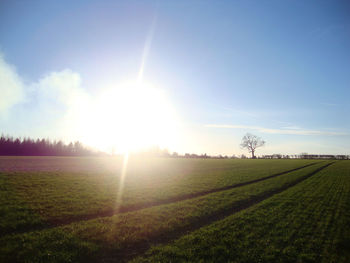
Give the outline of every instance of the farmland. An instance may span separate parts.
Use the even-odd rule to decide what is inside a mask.
[[[0,234],[0,261],[23,262],[116,262],[132,260],[136,262],[220,261],[243,262],[322,262],[345,262],[348,256],[350,235],[346,227],[350,222],[350,163],[346,161],[290,160],[240,160],[153,158],[129,158],[127,162],[121,158],[37,157],[1,157],[0,162]]]

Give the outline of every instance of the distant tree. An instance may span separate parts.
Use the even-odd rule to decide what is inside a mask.
[[[304,159],[308,159],[309,155],[309,154],[305,152],[300,154],[300,158]]]
[[[255,156],[255,152],[257,148],[265,145],[265,141],[255,135],[253,135],[249,133],[247,133],[242,139],[242,143],[240,144],[241,148],[246,148],[252,155],[252,159],[256,158]]]
[[[273,154],[272,157],[274,159],[281,159],[282,157],[282,155],[280,154]]]
[[[61,141],[57,141],[51,142],[47,139],[41,139],[34,140],[30,138],[25,138],[23,139],[19,138],[15,138],[7,136],[1,135],[0,140],[0,155],[28,156],[61,156],[84,155],[92,155],[96,154],[96,153],[88,149],[79,142],[71,143],[68,146]]]

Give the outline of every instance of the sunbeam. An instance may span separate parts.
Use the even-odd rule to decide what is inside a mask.
[[[152,42],[155,29],[157,20],[157,16],[154,16],[154,18],[151,25],[150,30],[147,36],[143,51],[140,68],[139,71],[138,77],[138,81],[142,81],[144,72],[145,64],[149,54]]]
[[[127,167],[129,156],[129,154],[127,153],[125,153],[121,172],[119,185],[117,194],[116,203],[115,212],[119,212],[121,205],[122,201],[122,197],[124,188],[124,183],[127,171]]]

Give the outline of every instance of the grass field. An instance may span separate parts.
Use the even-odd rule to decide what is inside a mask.
[[[114,158],[1,157],[0,162],[0,262],[118,262],[131,260],[157,262],[228,262],[345,262],[349,254],[350,233],[347,227],[350,222],[350,162],[343,161],[289,160],[235,160],[203,159],[129,158],[126,168],[126,177],[122,179],[123,159]]]
[[[145,257],[137,258],[134,262],[151,262],[190,261],[197,262],[202,260],[206,261],[259,262],[348,262],[350,258],[350,179],[350,167],[349,163],[342,162],[322,171],[317,175],[290,189],[262,202],[256,206],[231,216],[192,233],[185,235],[169,245],[152,248]]]

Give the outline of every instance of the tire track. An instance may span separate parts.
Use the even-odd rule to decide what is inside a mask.
[[[187,194],[170,198],[163,200],[150,202],[145,204],[139,204],[131,205],[127,207],[121,207],[118,212],[112,211],[108,211],[106,212],[87,215],[76,217],[69,219],[55,220],[51,221],[55,226],[59,226],[69,224],[74,222],[83,221],[104,217],[109,217],[120,213],[124,213],[137,211],[142,209],[149,208],[155,206],[163,205],[195,198],[214,193],[232,189],[244,186],[262,181],[279,176],[292,172],[314,165],[321,162],[315,162],[310,164],[309,164],[289,170],[278,173],[265,177],[245,182],[213,189],[190,194]]]
[[[3,236],[9,234],[19,234],[34,231],[42,230],[62,226],[81,221],[93,220],[98,218],[109,217],[122,213],[133,212],[144,209],[149,208],[156,206],[164,205],[187,200],[203,196],[210,194],[232,189],[248,185],[270,179],[276,177],[302,169],[322,162],[314,162],[309,164],[278,173],[268,176],[245,182],[213,189],[205,191],[189,194],[178,196],[164,200],[151,202],[144,204],[138,204],[126,207],[121,207],[118,212],[112,210],[93,214],[85,215],[62,219],[52,220],[48,220],[48,222],[44,222],[44,225],[34,227],[18,229],[14,231],[4,231],[0,234]]]
[[[126,262],[136,257],[141,255],[147,251],[151,246],[165,244],[170,242],[181,237],[182,236],[218,221],[248,208],[255,205],[298,184],[314,175],[333,164],[335,162],[331,162],[324,165],[318,168],[304,176],[278,189],[272,190],[264,193],[263,195],[257,196],[249,200],[244,201],[240,202],[239,206],[235,206],[224,210],[219,213],[213,214],[204,218],[202,218],[195,222],[185,227],[176,229],[172,232],[161,235],[158,237],[153,239],[152,242],[141,242],[132,247],[125,249],[126,250],[115,252],[117,251],[107,250],[103,251],[103,256],[98,258],[98,262]],[[97,262],[92,260],[91,262]]]

